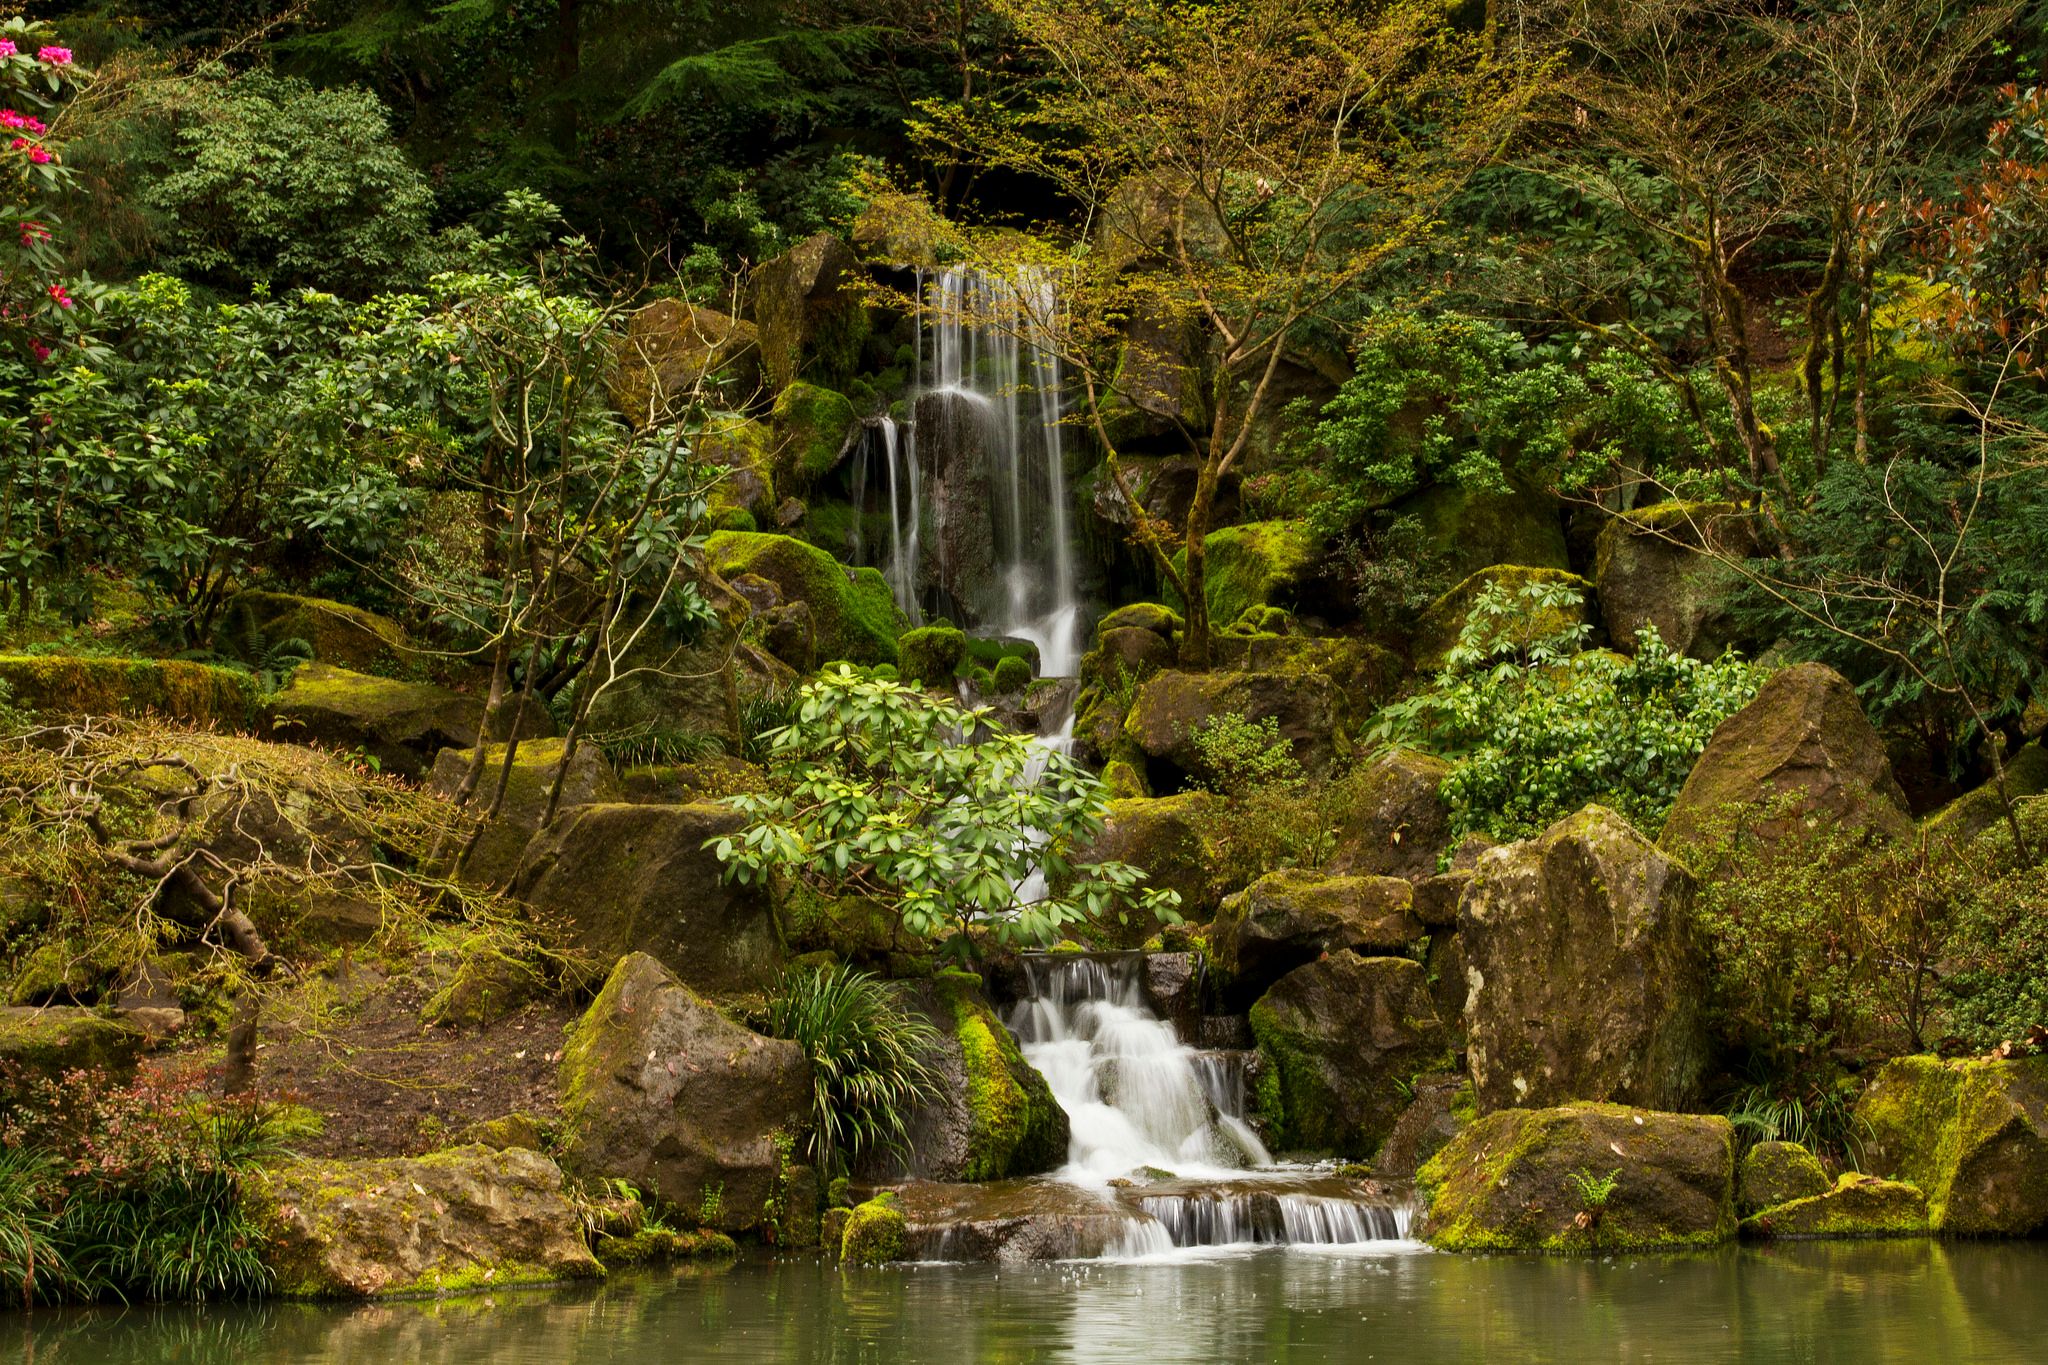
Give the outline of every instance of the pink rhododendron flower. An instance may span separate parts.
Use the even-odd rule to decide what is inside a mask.
[[[18,49],[15,43],[11,40],[0,39],[0,58],[10,57],[18,55]]]
[[[45,46],[38,51],[38,60],[53,65],[61,66],[68,65],[72,62],[72,52],[69,48],[54,46]]]
[[[36,164],[48,164],[54,159],[52,154],[47,149],[40,146],[35,146],[28,153],[29,160]]]
[[[74,307],[75,303],[64,286],[60,284],[53,284],[48,287],[49,296],[62,308],[69,309]]]
[[[38,361],[47,361],[51,353],[50,348],[38,339],[31,338],[28,345]]]

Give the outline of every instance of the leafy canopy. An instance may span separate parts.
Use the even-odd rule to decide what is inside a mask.
[[[1042,946],[1055,940],[1066,925],[1140,909],[1165,922],[1178,922],[1176,892],[1143,888],[1144,873],[1119,862],[1080,863],[1074,854],[1101,833],[1108,802],[1101,781],[1067,757],[993,723],[986,708],[970,709],[841,663],[798,689],[793,722],[763,736],[775,792],[727,798],[752,821],[741,833],[709,841],[736,881],[754,885],[785,875],[826,896],[870,895],[894,905],[910,932],[965,952],[969,928],[986,927],[1004,944]]]

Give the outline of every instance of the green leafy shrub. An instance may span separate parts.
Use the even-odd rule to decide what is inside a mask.
[[[1587,627],[1578,623],[1532,636],[1525,625],[1532,620],[1578,621],[1580,594],[1568,585],[1538,582],[1512,592],[1497,582],[1481,590],[1439,675],[1425,691],[1381,709],[1368,731],[1375,741],[1406,743],[1438,753],[1454,764],[1442,790],[1455,839],[1476,831],[1504,841],[1527,837],[1594,801],[1612,807],[1653,835],[1717,725],[1753,697],[1765,670],[1731,654],[1708,664],[1672,652],[1650,626],[1639,633],[1632,659],[1605,651],[1583,652]]]
[[[1357,802],[1356,771],[1335,772],[1310,782],[1272,716],[1254,722],[1237,713],[1227,712],[1206,719],[1192,734],[1199,766],[1198,783],[1223,799],[1199,814],[1206,840],[1230,882],[1243,883],[1280,868],[1319,868],[1335,854],[1338,829]]]
[[[1224,796],[1242,796],[1265,785],[1294,785],[1302,782],[1303,773],[1288,741],[1279,732],[1277,719],[1269,715],[1254,721],[1237,712],[1226,712],[1206,718],[1190,733],[1200,766],[1200,784]]]
[[[831,899],[848,894],[872,895],[894,908],[911,934],[945,941],[949,952],[971,952],[970,928],[987,928],[1002,942],[1040,946],[1056,941],[1064,925],[1138,910],[1177,922],[1175,893],[1143,888],[1144,873],[1123,863],[1077,863],[1072,854],[1100,834],[1108,802],[1100,780],[1062,754],[992,723],[986,708],[972,709],[842,663],[797,689],[793,722],[762,737],[774,793],[727,798],[751,820],[745,831],[708,842],[734,879],[759,885],[779,873]]]
[[[769,1006],[765,1032],[798,1043],[813,1063],[814,1093],[807,1155],[819,1171],[828,1177],[844,1173],[865,1155],[901,1153],[908,1143],[907,1118],[916,1105],[935,1094],[939,1079],[926,1060],[939,1035],[930,1024],[905,1009],[894,986],[869,974],[840,965],[789,972]]]

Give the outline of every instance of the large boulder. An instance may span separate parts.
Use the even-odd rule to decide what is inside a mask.
[[[1738,1207],[1746,1215],[1779,1205],[1824,1194],[1832,1187],[1818,1159],[1801,1144],[1777,1141],[1755,1143],[1743,1156],[1738,1170]]]
[[[50,654],[21,655],[0,654],[0,683],[5,685],[13,705],[27,711],[57,716],[157,716],[198,725],[218,724],[232,728],[246,724],[254,709],[259,686],[251,674],[180,660],[67,656]]]
[[[2002,826],[2005,819],[2004,804],[1994,781],[1990,781],[1958,797],[1923,819],[1919,830],[1926,846],[1952,854],[1960,853],[1987,831]],[[2005,766],[2006,790],[2015,802],[2048,793],[2048,749],[2038,739],[2007,759]]]
[[[1124,735],[1150,762],[1153,790],[1170,789],[1183,777],[1203,770],[1195,734],[1211,719],[1231,713],[1253,721],[1271,717],[1302,767],[1314,775],[1326,772],[1348,743],[1344,732],[1350,712],[1343,693],[1327,675],[1314,672],[1221,672],[1193,673],[1171,670],[1157,674],[1140,686],[1124,722]]]
[[[720,529],[753,529],[772,520],[777,504],[776,433],[768,423],[736,414],[722,414],[709,417],[698,434],[693,453],[717,472],[717,479],[707,496],[707,513],[711,525]]]
[[[1446,1031],[1432,1004],[1423,967],[1407,958],[1364,957],[1343,948],[1284,976],[1250,1011],[1250,1023],[1264,1062],[1257,1084],[1258,1110],[1274,1147],[1289,1150],[1313,1150],[1360,1158],[1371,1156],[1392,1130],[1405,1104],[1403,1089],[1417,1074],[1442,1069],[1450,1060]]]
[[[1238,620],[1247,608],[1255,606],[1300,607],[1305,597],[1312,599],[1324,557],[1320,539],[1305,521],[1277,520],[1228,526],[1211,532],[1204,539],[1204,596],[1213,629],[1220,630]],[[1184,549],[1175,555],[1175,568],[1185,570]]]
[[[915,567],[918,586],[935,585],[945,599],[959,605],[969,623],[995,618],[1004,604],[1004,591],[997,572],[998,534],[994,518],[996,473],[991,462],[997,439],[991,427],[995,414],[988,404],[955,388],[919,394],[913,410],[918,475],[923,491],[922,516],[929,533],[922,539],[920,561]]]
[[[276,1292],[288,1297],[351,1298],[488,1290],[600,1277],[604,1270],[588,1248],[582,1216],[564,1192],[562,1171],[545,1156],[516,1146],[497,1152],[478,1144],[416,1158],[360,1161],[296,1160],[252,1178],[252,1204],[268,1236],[265,1257],[276,1276]]]
[[[462,878],[475,884],[503,888],[510,884],[529,840],[544,817],[566,746],[564,739],[522,741],[513,753],[509,775],[505,770],[506,745],[486,745],[482,770],[472,800],[480,813],[492,807],[501,780],[506,790],[497,815],[485,825],[458,870]],[[621,784],[602,754],[592,745],[581,743],[562,777],[562,793],[557,803],[558,813],[577,806],[625,799]],[[441,750],[434,760],[426,785],[438,795],[455,797],[476,753],[473,748]]]
[[[1653,625],[1666,646],[1695,658],[1714,659],[1738,639],[1726,597],[1733,578],[1721,558],[1752,556],[1758,549],[1749,513],[1732,503],[1668,502],[1611,517],[1597,537],[1595,580],[1602,619],[1609,638],[1617,650],[1632,651],[1638,630]]]
[[[1121,451],[1150,439],[1161,437],[1177,438],[1182,430],[1203,431],[1209,426],[1204,379],[1205,339],[1197,321],[1162,305],[1161,301],[1139,295],[1123,324],[1115,370],[1106,387],[1103,418],[1110,437]]]
[[[1565,570],[1509,564],[1496,564],[1472,573],[1436,600],[1417,622],[1411,653],[1417,670],[1429,672],[1439,668],[1464,631],[1474,604],[1487,588],[1498,585],[1514,597],[1527,587],[1541,585],[1568,589],[1578,594],[1577,606],[1521,612],[1511,632],[1518,642],[1534,642],[1579,625],[1594,626],[1598,621],[1590,581]]]
[[[613,398],[622,413],[637,426],[655,425],[706,396],[742,406],[760,386],[761,369],[758,331],[753,324],[708,307],[670,297],[650,304],[633,313],[619,347],[619,361],[612,383]]]
[[[1416,1077],[1413,1084],[1413,1098],[1403,1111],[1371,1164],[1374,1177],[1383,1180],[1412,1180],[1422,1164],[1437,1153],[1474,1118],[1473,1100],[1468,1079],[1460,1073],[1444,1072]]]
[[[756,328],[762,368],[771,386],[778,391],[801,377],[830,385],[842,384],[854,374],[870,324],[859,288],[859,265],[852,251],[832,233],[820,232],[755,268],[748,283],[747,298]]]
[[[119,1082],[133,1073],[138,1055],[148,1040],[142,1028],[83,1007],[50,1005],[0,1008],[0,1103],[5,1101],[14,1082],[34,1077],[53,1078],[72,1070],[98,1070]]]
[[[839,465],[859,437],[860,429],[852,403],[836,391],[798,380],[785,386],[775,399],[772,415],[776,484],[782,491],[804,494]]]
[[[1684,851],[1713,843],[1735,821],[1751,813],[1762,818],[1744,820],[1751,830],[1769,838],[1773,831],[1794,832],[1819,819],[1888,836],[1906,837],[1912,829],[1904,795],[1894,777],[1882,741],[1869,723],[1849,681],[1824,665],[1809,663],[1783,669],[1766,680],[1750,703],[1721,723],[1700,756],[1667,817],[1661,840],[1666,847]]]
[[[1443,1250],[1581,1253],[1670,1250],[1719,1244],[1736,1233],[1734,1133],[1726,1118],[1659,1112],[1607,1104],[1574,1104],[1552,1108],[1495,1112],[1471,1124],[1424,1165],[1416,1181],[1427,1208],[1426,1240]]]
[[[1704,963],[1691,920],[1695,885],[1692,877],[1611,810],[1591,805],[1534,838],[1484,852],[1458,908],[1458,934],[1467,960],[1469,1063],[1481,1110],[1552,1105],[1573,1100],[1612,1101],[1681,1110],[1697,1100],[1710,1053],[1702,1012],[1707,989]]]
[[[779,1147],[802,1134],[813,1103],[811,1065],[797,1044],[760,1036],[732,1022],[646,953],[623,957],[583,1017],[571,1028],[560,1066],[564,1130],[564,1165],[591,1179],[621,1177],[660,1199],[698,1213],[706,1224],[729,1232],[759,1227],[781,1185],[785,1160]]]
[[[320,662],[300,667],[267,707],[267,730],[278,739],[312,742],[342,751],[359,750],[377,761],[382,770],[417,779],[426,776],[442,748],[469,748],[477,744],[484,702],[435,685],[367,675]],[[552,734],[552,723],[543,708],[531,705],[522,724],[529,737]]]
[[[989,1181],[1041,1173],[1065,1163],[1069,1145],[1069,1120],[1043,1076],[1024,1059],[1015,1039],[990,1008],[979,977],[967,972],[942,972],[918,992],[918,1006],[936,1028],[940,1039],[928,1059],[941,1079],[934,1096],[909,1115],[910,1144],[909,1173],[935,1181]]]
[[[1449,812],[1439,794],[1451,766],[1440,758],[1403,747],[1389,747],[1374,755],[1350,781],[1357,800],[1343,813],[1331,867],[1340,872],[1401,877],[1419,881],[1437,874],[1440,857],[1450,842]]]
[[[1865,1131],[1864,1161],[1873,1172],[1911,1183],[1926,1195],[1930,1225],[1938,1234],[2027,1236],[2048,1229],[2048,1059],[1951,1061],[1916,1055],[1887,1062],[1868,1089],[1856,1111]]]
[[[251,660],[261,659],[266,651],[285,640],[300,639],[311,645],[316,659],[359,672],[390,672],[415,659],[402,629],[393,621],[359,607],[322,598],[249,589],[228,600],[215,631],[216,648],[229,646]]]
[[[1169,797],[1112,800],[1101,836],[1075,854],[1078,862],[1121,861],[1145,871],[1150,885],[1176,891],[1181,897],[1180,914],[1192,921],[1206,920],[1213,915],[1223,895],[1236,888],[1224,883],[1209,831],[1220,801],[1208,792],[1191,792]],[[1154,931],[1150,925],[1134,925],[1133,945]]]
[[[771,986],[784,957],[781,936],[766,892],[725,879],[723,865],[705,841],[741,831],[746,818],[726,805],[708,802],[682,805],[611,803],[578,806],[529,841],[510,889],[514,896],[559,919],[572,942],[602,964],[632,952],[652,955],[695,990],[724,996]]]
[[[704,552],[708,566],[728,581],[750,573],[776,584],[785,602],[803,602],[810,607],[819,655],[827,661],[843,659],[858,664],[895,663],[898,659],[896,606],[886,579],[874,568],[849,568],[814,546],[789,536],[747,532],[717,532],[706,538]]]
[[[1212,961],[1230,999],[1246,1007],[1283,976],[1327,953],[1348,949],[1370,956],[1404,954],[1425,932],[1412,913],[1413,887],[1398,878],[1330,876],[1303,869],[1284,869],[1270,873],[1224,901],[1209,934]]]
[[[1424,558],[1435,562],[1450,579],[1461,579],[1492,565],[1520,565],[1561,570],[1569,568],[1569,551],[1556,495],[1524,487],[1502,492],[1473,485],[1435,485],[1398,502],[1392,510],[1399,517],[1413,517],[1421,528]]]
[[[1877,1237],[1924,1236],[1929,1230],[1927,1197],[1914,1185],[1848,1172],[1832,1187],[1764,1209],[1743,1219],[1740,1230],[1744,1236],[1766,1239],[1868,1238]]]

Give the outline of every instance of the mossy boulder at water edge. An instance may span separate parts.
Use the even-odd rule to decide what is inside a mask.
[[[585,1014],[570,1030],[559,1069],[563,1117],[563,1164],[586,1179],[624,1178],[648,1194],[688,1211],[709,1227],[743,1232],[761,1226],[783,1191],[787,1145],[801,1138],[812,1103],[811,1065],[797,1044],[757,1035],[730,1020],[646,953],[623,957]]]
[[[907,631],[899,639],[899,676],[907,681],[920,682],[931,688],[949,689],[968,653],[968,641],[964,632],[947,626],[926,626]]]
[[[1330,876],[1303,869],[1284,869],[1270,873],[1224,901],[1209,933],[1213,970],[1227,997],[1246,1007],[1285,974],[1334,950],[1350,949],[1368,956],[1402,954],[1425,933],[1412,913],[1413,887],[1397,878]]]
[[[362,1161],[298,1159],[250,1181],[256,1216],[269,1235],[265,1253],[280,1293],[289,1297],[361,1297],[477,1291],[600,1277],[604,1271],[587,1246],[582,1218],[564,1193],[562,1172],[552,1161],[528,1149],[469,1146],[417,1158]]]
[[[274,737],[293,742],[310,742],[341,750],[361,750],[386,771],[416,778],[426,776],[441,748],[468,748],[477,743],[484,710],[483,701],[427,683],[401,681],[356,672],[320,662],[302,666],[267,705],[267,728]],[[522,725],[530,735],[552,733],[552,722],[542,708],[530,707]]]
[[[225,605],[213,637],[216,650],[237,652],[254,661],[283,640],[298,639],[310,644],[318,660],[359,672],[391,673],[414,661],[404,631],[395,622],[359,607],[322,598],[275,592],[251,590],[239,593]]]
[[[1271,605],[1295,607],[1316,578],[1323,560],[1320,541],[1306,522],[1283,520],[1247,523],[1210,532],[1204,539],[1204,597],[1213,629],[1220,629],[1236,621],[1249,607]],[[1176,569],[1185,572],[1186,550],[1173,557]],[[1177,609],[1185,604],[1176,601],[1169,604]]]
[[[2048,1057],[2017,1060],[1944,1060],[1928,1055],[1892,1060],[1882,1068],[1856,1108],[1865,1133],[1865,1162],[1873,1172],[1909,1182],[1926,1194],[1931,1229],[1944,1234],[2024,1236],[2048,1229]]]
[[[1738,1205],[1745,1215],[1770,1207],[1825,1194],[1832,1186],[1819,1160],[1801,1144],[1778,1141],[1756,1143],[1743,1155],[1738,1172]]]
[[[71,1070],[95,1069],[118,1079],[133,1073],[137,1057],[147,1041],[143,1031],[129,1023],[75,1006],[0,1007],[0,1101],[8,1098],[8,1090],[16,1080],[37,1077],[53,1078]]]
[[[1308,1150],[1358,1158],[1370,1157],[1392,1130],[1406,1103],[1404,1090],[1418,1074],[1442,1069],[1451,1061],[1446,1032],[1431,1000],[1423,967],[1408,958],[1363,956],[1341,949],[1288,973],[1252,1007],[1249,1018],[1264,1065],[1257,1083],[1257,1109],[1271,1145],[1280,1150]]]
[[[1121,861],[1145,871],[1149,885],[1176,891],[1181,897],[1180,912],[1187,920],[1208,920],[1224,895],[1238,887],[1228,884],[1222,860],[1210,834],[1221,800],[1207,792],[1190,792],[1168,797],[1141,797],[1111,801],[1102,834],[1075,854],[1078,862]],[[1095,925],[1097,932],[1122,946],[1136,946],[1158,929],[1148,915],[1143,921]]]
[[[907,1248],[906,1217],[895,1205],[895,1195],[886,1191],[854,1207],[846,1215],[838,1250],[841,1262],[859,1265],[875,1265],[903,1259]]]
[[[1572,1104],[1553,1108],[1499,1111],[1476,1120],[1426,1163],[1417,1176],[1417,1189],[1427,1207],[1426,1241],[1447,1251],[1536,1251],[1566,1253],[1675,1250],[1719,1244],[1736,1234],[1734,1132],[1726,1118],[1651,1111],[1609,1104]]]
[[[1535,838],[1483,852],[1458,906],[1458,937],[1466,959],[1469,1067],[1482,1111],[1592,1099],[1677,1109],[1697,1101],[1711,1053],[1702,1009],[1708,993],[1706,965],[1692,925],[1693,877],[1611,810],[1591,805]]]
[[[7,686],[13,706],[53,716],[140,716],[152,714],[183,722],[239,727],[251,718],[259,687],[252,675],[188,661],[43,655],[0,654],[0,682]]]
[[[818,655],[826,660],[844,659],[857,664],[897,663],[897,610],[887,581],[876,568],[848,568],[817,547],[788,536],[745,532],[717,532],[705,540],[706,563],[727,580],[751,573],[775,583],[786,602],[802,601],[809,606],[815,626]]]
[[[1925,1235],[1929,1229],[1927,1198],[1916,1186],[1857,1173],[1846,1173],[1833,1187],[1761,1210],[1743,1220],[1740,1231],[1746,1237],[1766,1239],[1859,1238]]]

